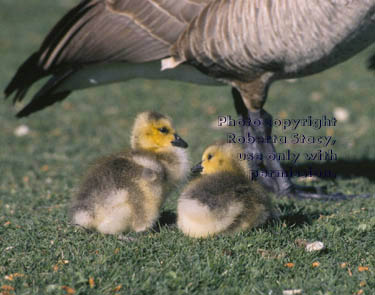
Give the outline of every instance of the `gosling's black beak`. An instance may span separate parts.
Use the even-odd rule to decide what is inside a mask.
[[[187,148],[188,146],[188,145],[179,135],[175,133],[174,135],[175,139],[170,143],[174,146],[175,146],[183,148]]]
[[[202,161],[200,162],[193,167],[191,168],[191,172],[194,174],[201,173],[203,170]]]

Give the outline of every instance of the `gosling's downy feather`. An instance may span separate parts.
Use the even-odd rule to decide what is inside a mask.
[[[102,233],[109,234],[131,231],[143,231],[151,227],[158,217],[160,208],[168,192],[184,178],[187,173],[187,157],[186,152],[181,152],[181,148],[176,146],[176,134],[169,119],[160,114],[152,112],[145,112],[137,116],[132,132],[132,150],[108,156],[96,161],[88,171],[74,199],[71,211],[73,222],[84,227],[95,229]],[[180,137],[179,145],[187,145]]]
[[[136,231],[144,229],[151,226],[158,214],[163,198],[161,186],[165,179],[165,171],[162,165],[154,160],[147,162],[143,160],[143,166],[133,160],[135,158],[144,157],[144,155],[133,155],[133,153],[123,153],[106,157],[98,161],[89,171],[82,183],[71,210],[73,215],[73,220],[75,223],[85,227],[96,229],[101,232],[110,234],[127,231],[132,229]],[[147,210],[145,204],[152,203],[154,210]],[[147,193],[152,190],[152,194]]]
[[[249,172],[247,166],[237,159],[237,153],[241,151],[240,145],[230,144],[224,144],[222,145],[214,145],[207,148],[202,157],[201,165],[203,169],[202,174],[200,177],[191,181],[183,191],[178,202],[178,226],[182,232],[191,237],[205,237],[221,233],[230,233],[254,227],[263,224],[266,220],[274,215],[274,210],[270,198],[264,190],[258,183],[249,181]]]

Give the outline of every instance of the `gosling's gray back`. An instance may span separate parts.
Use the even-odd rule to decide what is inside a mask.
[[[255,202],[268,204],[268,198],[258,183],[254,182],[249,183],[249,179],[243,175],[227,173],[226,171],[212,174],[201,176],[200,180],[195,182],[186,189],[182,196],[188,195],[190,199],[195,199],[212,210],[220,209],[220,210],[228,208],[233,201],[238,201],[243,202],[245,207],[250,206]]]
[[[78,210],[92,210],[96,202],[101,202],[104,200],[98,200],[104,195],[105,195],[112,191],[118,190],[131,187],[134,191],[135,188],[134,179],[138,179],[144,169],[144,168],[129,160],[128,157],[132,156],[131,152],[126,154],[117,154],[104,157],[92,164],[81,184],[80,188],[76,195],[71,211],[72,213]],[[93,199],[94,196],[99,199]]]

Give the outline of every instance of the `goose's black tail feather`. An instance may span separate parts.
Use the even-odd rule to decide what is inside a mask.
[[[43,99],[43,96],[41,99],[37,100],[33,100],[24,108],[16,115],[18,119],[19,118],[25,117],[35,112],[43,109],[50,105],[54,104],[54,103],[62,100],[68,96],[71,92],[69,91],[64,91],[66,92],[62,92],[48,95],[48,99]]]
[[[374,54],[369,58],[368,63],[368,69],[374,71],[375,71],[375,54]]]
[[[13,99],[13,103],[15,103],[22,100],[31,85],[34,83],[34,82],[49,74],[38,66],[39,53],[37,51],[27,59],[20,67],[16,73],[11,81],[6,88],[4,92],[6,98],[10,96],[14,91],[15,93]]]
[[[62,71],[61,66],[53,64],[46,67],[45,63],[51,53],[60,41],[76,22],[93,6],[101,2],[97,0],[82,0],[76,7],[71,10],[57,23],[44,40],[39,50],[32,54],[19,68],[9,84],[4,91],[5,98],[10,97],[14,92],[13,103],[20,101],[24,98],[31,85],[42,78],[52,74],[54,75],[42,89],[34,96],[32,100],[21,112],[17,114],[17,117],[22,117],[34,112],[63,99],[70,94],[68,91],[57,93],[53,93],[57,88],[71,73],[71,71]]]
[[[32,99],[16,116],[19,118],[27,116],[35,112],[43,109],[57,102],[62,100],[68,96],[72,91],[64,91],[56,92],[56,90],[69,76],[75,72],[75,69],[70,69],[55,75],[35,94],[35,95]]]

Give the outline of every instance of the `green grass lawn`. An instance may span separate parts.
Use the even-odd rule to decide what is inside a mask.
[[[85,168],[94,158],[129,147],[130,128],[136,113],[152,109],[171,116],[181,136],[188,142],[192,163],[198,162],[204,147],[216,140],[225,138],[227,132],[240,132],[235,128],[216,129],[218,115],[236,116],[228,87],[205,87],[174,82],[134,80],[129,82],[75,92],[65,101],[25,119],[17,120],[13,114],[23,106],[1,101],[0,116],[0,294],[122,294],[282,294],[285,290],[302,289],[304,294],[375,294],[375,197],[339,202],[297,201],[274,198],[281,212],[281,220],[258,229],[232,236],[220,236],[204,240],[194,240],[183,236],[174,225],[178,192],[174,192],[164,206],[162,217],[155,231],[140,235],[130,234],[137,239],[132,242],[83,230],[70,225],[67,212],[71,197]],[[337,173],[337,179],[318,179],[310,184],[324,187],[330,192],[375,194],[375,124],[374,75],[365,70],[365,62],[372,50],[368,50],[355,58],[322,74],[292,82],[278,82],[271,89],[266,108],[276,118],[297,118],[331,116],[342,108],[346,116],[333,128],[324,128],[316,131],[311,128],[299,128],[297,132],[309,135],[333,135],[337,141],[333,149],[340,159],[334,162],[308,162],[300,159],[295,167],[303,170],[312,164],[316,169],[328,169]],[[48,1],[35,0],[27,2],[0,0],[0,53],[2,64],[0,71],[0,90],[4,88],[22,61],[36,49],[49,29],[76,0]],[[278,144],[278,151],[314,152],[320,145],[290,145]],[[308,253],[300,244],[304,241],[322,241],[326,247],[324,251]],[[21,124],[29,127],[29,134],[17,137],[14,132]],[[294,132],[275,129],[275,134],[289,136]],[[28,97],[38,89],[33,86]],[[285,167],[291,167],[291,162],[284,162]]]

